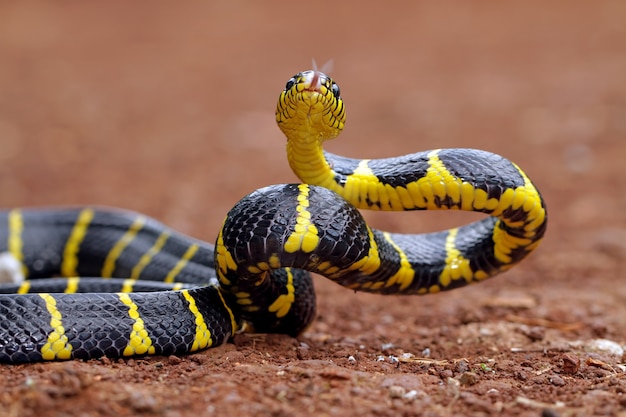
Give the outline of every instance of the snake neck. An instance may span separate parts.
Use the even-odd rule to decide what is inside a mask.
[[[325,156],[322,146],[325,139],[321,134],[312,133],[312,129],[300,129],[288,136],[287,147],[287,155],[290,166],[293,171],[304,183],[324,186],[333,189],[334,179],[336,175],[331,165]]]

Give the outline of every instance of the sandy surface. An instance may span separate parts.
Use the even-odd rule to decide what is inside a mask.
[[[8,366],[0,367],[0,416],[200,416],[204,415],[555,416],[626,415],[626,376],[622,349],[626,342],[626,24],[626,4],[622,1],[561,1],[549,2],[387,2],[388,6],[364,6],[362,2],[187,2],[176,7],[165,1],[128,5],[124,2],[3,2],[0,12],[0,206],[99,204],[142,211],[185,233],[213,242],[225,213],[240,197],[263,185],[296,181],[285,160],[284,139],[274,123],[274,102],[290,75],[333,58],[333,76],[341,86],[348,113],[346,132],[327,149],[346,156],[375,158],[443,147],[476,147],[503,154],[518,163],[540,188],[548,204],[550,219],[546,240],[527,261],[498,278],[473,287],[433,296],[404,298],[356,294],[317,277],[319,318],[299,339],[272,335],[242,335],[223,347],[188,356]],[[373,226],[396,231],[430,231],[476,219],[477,215],[444,213],[366,214]]]

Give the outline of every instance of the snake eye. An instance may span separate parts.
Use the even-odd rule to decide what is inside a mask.
[[[291,89],[295,84],[296,83],[296,79],[297,78],[293,77],[292,78],[288,80],[285,87],[285,91],[287,91]]]
[[[331,88],[332,92],[335,97],[335,98],[340,99],[340,89],[338,85],[334,82],[333,81]]]

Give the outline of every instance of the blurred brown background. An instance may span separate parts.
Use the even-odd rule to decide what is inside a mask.
[[[508,2],[391,2],[365,5],[359,2],[315,2],[308,5],[279,1],[146,2],[3,2],[0,11],[0,206],[91,204],[119,206],[148,213],[182,231],[213,241],[225,212],[245,193],[267,184],[296,181],[284,158],[284,139],[274,123],[274,104],[288,77],[311,66],[311,60],[335,62],[331,74],[339,83],[347,105],[348,123],[344,136],[326,147],[336,153],[356,157],[380,157],[442,147],[477,147],[500,153],[518,162],[538,185],[550,204],[551,235],[562,225],[590,218],[608,225],[625,218],[618,213],[600,215],[596,188],[604,184],[585,182],[589,172],[595,171],[611,192],[624,194],[623,165],[626,120],[626,3],[619,1],[561,1],[544,8],[544,3]],[[411,213],[383,217],[377,226],[415,230],[447,224],[449,219]]]

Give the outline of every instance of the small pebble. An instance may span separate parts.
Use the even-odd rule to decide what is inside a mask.
[[[590,340],[585,340],[569,342],[570,346],[577,347],[581,347],[589,351],[594,352],[600,352],[616,356],[620,358],[624,355],[624,350],[619,343],[611,340],[605,339],[594,339]]]
[[[383,350],[383,351],[392,349],[394,346],[394,344],[392,343],[385,343],[381,345],[381,350]]]
[[[21,284],[24,280],[24,275],[22,271],[22,266],[20,261],[13,255],[9,252],[2,252],[0,255],[0,283]]]
[[[132,409],[138,412],[144,413],[154,413],[160,409],[159,405],[156,399],[151,395],[145,392],[132,392],[129,397],[129,404]]]
[[[532,341],[536,341],[543,340],[545,336],[545,329],[542,327],[536,326],[532,326],[530,327],[523,327],[522,329],[522,333]]]
[[[563,364],[562,369],[564,373],[573,374],[579,371],[580,365],[580,359],[576,356],[572,354],[566,353],[561,356],[562,361],[563,359]]]
[[[552,375],[549,377],[549,381],[552,385],[557,386],[562,386],[566,385],[566,383],[564,379],[557,375]]]
[[[549,408],[546,408],[542,410],[541,417],[559,417],[560,415],[558,412],[553,409]]]
[[[395,385],[389,387],[389,394],[391,398],[402,398],[406,393],[405,389],[401,386]]]
[[[448,369],[443,369],[443,370],[439,372],[439,376],[443,379],[452,378],[454,375],[452,370]]]
[[[467,386],[475,385],[479,380],[479,378],[477,374],[473,372],[464,372],[459,379],[459,381],[462,385]]]
[[[418,391],[414,390],[411,390],[404,394],[403,398],[410,401],[414,400],[418,395]]]
[[[469,369],[469,362],[466,360],[460,360],[455,364],[455,368],[454,371],[459,374],[461,374],[467,372]]]
[[[182,359],[179,357],[174,355],[170,355],[168,358],[169,363],[173,365],[174,365],[178,364],[182,362]]]

